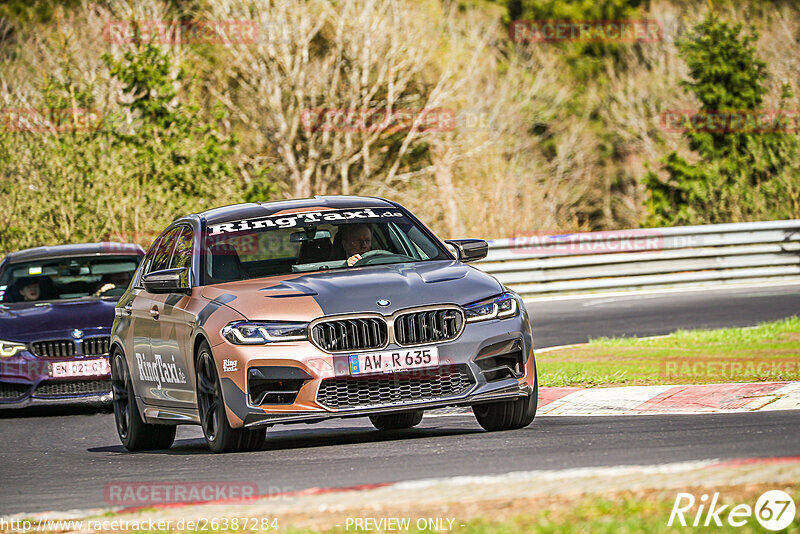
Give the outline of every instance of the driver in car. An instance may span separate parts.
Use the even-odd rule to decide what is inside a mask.
[[[367,224],[348,224],[340,227],[340,232],[342,232],[342,246],[347,257],[347,265],[352,266],[361,259],[363,254],[372,250],[372,232]]]
[[[41,288],[37,279],[32,279],[31,280],[24,282],[19,289],[19,293],[24,301],[35,301],[40,299],[41,295]]]
[[[103,275],[98,289],[94,292],[94,296],[100,296],[109,291],[118,287],[122,287],[127,288],[130,281],[129,273],[123,272],[118,272],[114,273]]]

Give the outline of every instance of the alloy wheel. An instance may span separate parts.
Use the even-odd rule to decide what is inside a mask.
[[[215,441],[219,427],[220,407],[220,398],[219,383],[216,368],[210,353],[203,351],[198,358],[197,373],[198,405],[200,418],[202,426],[206,436],[209,441]]]
[[[112,386],[113,404],[116,424],[119,435],[123,438],[127,437],[130,425],[130,398],[128,386],[128,375],[127,366],[124,357],[117,352],[114,357],[111,376],[112,380]]]

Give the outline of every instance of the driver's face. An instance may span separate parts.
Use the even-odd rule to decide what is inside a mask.
[[[38,283],[33,283],[28,285],[27,285],[20,289],[20,293],[26,301],[34,301],[39,299],[41,291]]]
[[[342,245],[348,257],[358,254],[363,254],[371,250],[372,246],[372,235],[368,226],[359,225],[359,226],[348,231],[342,241]]]

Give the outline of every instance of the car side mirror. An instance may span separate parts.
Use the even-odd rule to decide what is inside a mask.
[[[189,279],[189,268],[180,268],[168,269],[150,272],[142,278],[142,282],[146,291],[156,294],[188,292],[190,288]]]
[[[457,252],[458,259],[463,262],[469,262],[479,260],[485,258],[488,253],[488,244],[485,240],[477,239],[461,239],[457,240],[449,240],[445,242],[455,248]]]

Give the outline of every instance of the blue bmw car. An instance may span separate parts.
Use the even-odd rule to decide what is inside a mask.
[[[110,328],[114,318],[114,306],[126,289],[144,254],[139,244],[101,243],[39,247],[8,254],[0,264],[0,408],[18,408],[34,404],[51,404],[69,402],[110,402],[110,371],[108,356]]]

